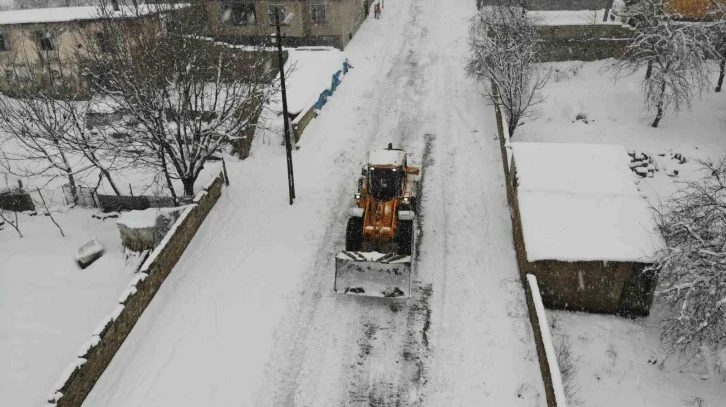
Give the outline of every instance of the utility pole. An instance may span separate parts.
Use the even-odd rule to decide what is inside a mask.
[[[276,38],[280,71],[283,110],[284,132],[287,160],[288,179],[289,199],[290,206],[295,198],[295,193],[293,169],[292,154],[292,149],[290,137],[290,130],[288,120],[288,111],[286,93],[286,88],[284,70],[284,63],[282,49],[282,41],[280,23],[280,17],[279,8],[275,6],[276,34]]]

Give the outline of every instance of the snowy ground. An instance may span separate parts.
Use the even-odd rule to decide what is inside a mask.
[[[468,18],[476,12],[474,0],[401,0],[385,4],[381,20],[367,20],[345,51],[353,67],[327,105],[305,131],[300,150],[294,152],[297,199],[292,207],[287,202],[285,158],[277,136],[258,137],[249,160],[228,163],[231,184],[88,398],[84,406],[103,407],[222,405],[261,406],[312,405],[545,406],[544,393],[534,344],[516,266],[493,112],[463,73]],[[424,164],[418,254],[413,297],[408,302],[343,296],[333,294],[334,256],[344,245],[345,224],[363,159],[369,149],[384,147],[389,141],[412,152],[412,162]]]
[[[536,108],[535,116],[517,129],[513,140],[520,141],[620,144],[629,150],[646,153],[653,158],[657,169],[652,178],[632,177],[652,205],[658,205],[658,199],[676,191],[675,180],[694,179],[700,176],[696,159],[716,159],[726,153],[726,115],[726,94],[712,93],[693,103],[692,110],[666,116],[657,129],[650,127],[654,115],[644,111],[639,87],[640,75],[614,82],[601,69],[605,62],[565,62],[550,65],[559,70],[557,79],[550,82],[543,91],[546,101]],[[550,311],[549,316],[558,318],[563,331],[569,335],[579,371],[577,376],[580,389],[578,397],[586,406],[637,405],[679,406],[701,396],[709,407],[726,405],[726,386],[716,375],[700,377],[707,367],[702,361],[684,368],[674,359],[660,367],[664,357],[659,348],[658,314],[661,310],[657,303],[650,318],[633,321],[616,317]],[[672,157],[676,153],[686,157],[686,163]],[[678,177],[672,177],[666,174],[678,170]]]
[[[127,286],[133,275],[133,264],[127,265],[114,219],[101,220],[90,217],[95,211],[74,208],[64,213],[53,214],[67,236],[63,238],[50,218],[40,214],[33,216],[18,213],[18,222],[24,237],[20,238],[12,227],[6,224],[0,232],[0,321],[4,321],[0,329],[0,393],[0,405],[19,407],[39,406],[48,397],[48,393],[67,365],[75,359],[80,346],[87,341],[98,324],[116,306],[118,297]],[[83,271],[75,263],[73,257],[78,247],[94,236],[105,246],[105,255]],[[4,212],[14,220],[14,215]]]
[[[614,316],[596,315],[566,312],[550,311],[547,318],[556,325],[554,336],[555,346],[560,346],[564,334],[572,345],[571,354],[577,368],[575,386],[579,389],[575,397],[583,405],[589,407],[629,406],[651,406],[674,407],[688,406],[719,407],[726,404],[726,389],[718,374],[710,371],[708,365],[701,363],[684,366],[675,360],[665,360],[659,346],[657,316],[633,321]],[[700,397],[702,404],[694,403]]]

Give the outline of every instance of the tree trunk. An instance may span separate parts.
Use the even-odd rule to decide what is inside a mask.
[[[652,72],[653,61],[649,61],[648,64],[646,72],[645,80],[650,79]]]
[[[171,178],[166,165],[166,160],[164,152],[160,150],[159,154],[161,159],[161,166],[163,170],[165,178],[167,182],[167,186],[173,198],[175,207],[178,206],[178,199],[175,191],[173,185]]]
[[[194,191],[193,189],[195,181],[195,178],[186,177],[182,177],[181,180],[183,184],[184,188],[184,194],[185,196],[190,197],[194,196]]]
[[[102,175],[106,178],[114,192],[117,196],[121,196],[120,190],[118,188],[113,180],[111,175],[107,170],[103,169],[101,171]]]
[[[516,125],[515,125],[510,122],[508,124],[509,137],[512,138],[516,129]]]
[[[661,89],[656,107],[657,107],[657,113],[655,119],[652,124],[652,127],[657,128],[659,123],[663,116],[664,111],[663,111],[665,92],[665,87],[666,85],[664,80],[661,85]]]
[[[73,203],[75,204],[79,202],[78,192],[73,173],[69,170],[68,172],[67,170],[67,176],[69,183],[70,188],[73,199]]]
[[[715,90],[716,92],[720,92],[721,90],[724,78],[726,65],[726,59],[722,59],[720,62],[720,71],[716,89]]]
[[[58,140],[56,139],[53,141],[58,151],[65,168],[69,185],[73,199],[73,203],[77,204],[79,200],[77,187],[75,181],[74,175],[69,162]]]

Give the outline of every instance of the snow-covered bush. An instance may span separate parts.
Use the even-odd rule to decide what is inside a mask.
[[[660,254],[655,266],[659,268],[659,288],[656,295],[670,308],[663,321],[661,339],[667,353],[690,358],[698,354],[716,361],[722,373],[726,374],[726,360],[714,356],[726,354],[726,156],[717,163],[701,162],[705,177],[696,181],[682,181],[678,192],[665,200],[657,211],[658,226],[667,246]]]
[[[509,134],[513,135],[522,118],[529,117],[533,106],[542,101],[539,92],[548,81],[549,72],[542,69],[538,64],[538,53],[541,48],[536,28],[523,9],[517,7],[495,6],[484,8],[471,20],[469,38],[470,55],[466,67],[468,73],[480,81],[483,93],[494,103],[499,103],[507,118]]]

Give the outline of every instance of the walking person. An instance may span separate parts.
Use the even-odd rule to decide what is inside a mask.
[[[380,19],[381,11],[380,3],[378,1],[375,5],[374,11],[375,17],[376,19]]]

